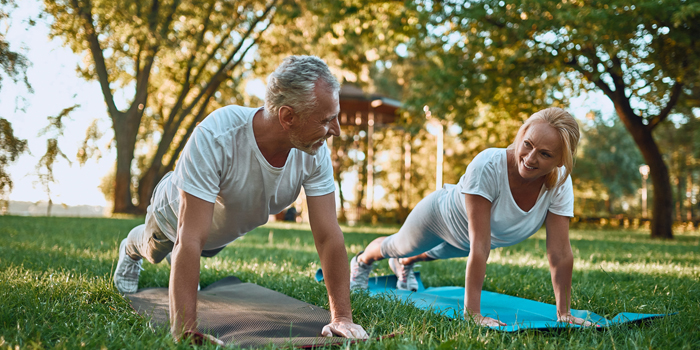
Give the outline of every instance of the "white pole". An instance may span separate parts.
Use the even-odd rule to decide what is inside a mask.
[[[438,127],[437,141],[436,168],[436,191],[442,188],[443,182],[443,159],[444,135],[443,126],[439,121],[436,123]]]
[[[374,154],[373,145],[374,123],[374,113],[370,112],[368,116],[368,135],[367,133],[368,140],[367,163],[367,187],[366,208],[369,210],[373,209],[373,200],[374,192],[373,194],[374,162],[373,158]]]

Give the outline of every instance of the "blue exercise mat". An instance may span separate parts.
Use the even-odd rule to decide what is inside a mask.
[[[490,327],[496,330],[510,332],[528,329],[577,328],[585,327],[563,322],[557,322],[556,313],[556,306],[549,304],[512,296],[482,290],[481,301],[481,314],[505,322],[507,326]],[[437,287],[425,288],[422,283],[419,272],[415,272],[419,285],[418,292],[413,292],[396,289],[396,278],[393,274],[389,276],[369,277],[369,293],[375,296],[380,295],[393,295],[402,300],[410,302],[416,307],[426,310],[431,309],[436,313],[455,319],[463,317],[465,288],[461,287]],[[586,310],[572,310],[571,314],[594,323],[599,328],[630,322],[637,322],[667,316],[664,314],[620,313],[610,320]],[[322,281],[324,277],[320,268],[316,274],[316,281]]]

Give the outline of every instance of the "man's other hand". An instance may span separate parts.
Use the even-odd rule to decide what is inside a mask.
[[[202,345],[209,344],[223,346],[224,342],[217,338],[213,336],[208,334],[204,334],[196,331],[188,331],[183,334],[183,340],[193,345]]]
[[[352,339],[367,339],[368,335],[362,326],[351,322],[343,321],[338,322],[333,322],[324,326],[322,330],[321,335],[326,337],[339,336]]]

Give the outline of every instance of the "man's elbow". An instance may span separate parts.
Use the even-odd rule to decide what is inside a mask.
[[[200,242],[199,240],[187,239],[182,240],[180,236],[176,241],[173,248],[173,256],[181,252],[185,252],[198,255],[199,256],[203,250],[204,242]],[[191,255],[187,254],[185,255]]]
[[[341,232],[332,232],[326,231],[326,233],[319,235],[315,240],[315,244],[318,250],[319,249],[337,247],[344,247],[344,238]]]

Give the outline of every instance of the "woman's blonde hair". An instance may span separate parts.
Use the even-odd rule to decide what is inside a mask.
[[[556,168],[545,177],[545,188],[551,189],[564,183],[572,171],[577,151],[577,147],[580,139],[580,133],[578,124],[571,114],[560,108],[556,107],[551,107],[539,111],[530,116],[520,128],[516,136],[514,143],[509,146],[512,150],[521,146],[523,137],[529,128],[536,123],[545,123],[552,127],[559,132],[560,138],[562,142],[563,149],[561,162],[565,170],[563,176],[559,176],[560,169]]]

